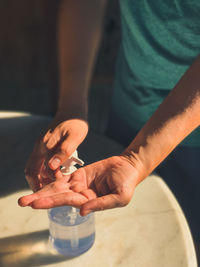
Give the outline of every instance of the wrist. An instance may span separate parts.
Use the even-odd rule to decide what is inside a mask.
[[[127,175],[127,179],[131,177],[132,182],[134,186],[134,188],[139,184],[141,180],[140,177],[141,175],[136,165],[133,164],[126,155],[120,154],[122,155],[112,156],[110,159],[109,157],[111,166],[114,170],[116,168],[121,170],[122,173]]]
[[[89,126],[87,120],[73,116],[68,116],[68,114],[64,113],[56,114],[52,120],[47,127],[47,128],[44,129],[41,135],[40,139],[43,139],[46,134],[50,131],[51,132],[55,130],[57,126],[61,127],[61,126],[69,129],[70,127],[71,129],[73,128],[77,130],[77,133],[80,132],[80,128],[81,129],[81,133],[86,136],[88,132],[89,128]],[[79,129],[77,129],[77,124],[79,127]]]
[[[137,173],[136,178],[137,176],[137,184],[138,184],[150,174],[150,170],[149,172],[148,169],[146,165],[142,159],[139,153],[138,153],[132,149],[131,149],[128,147],[121,155],[122,158],[130,165],[134,168]]]
[[[75,119],[80,119],[86,121],[88,124],[88,114],[86,109],[81,109],[79,108],[71,110],[67,110],[64,108],[59,107],[55,115],[55,118],[62,121],[64,120]]]

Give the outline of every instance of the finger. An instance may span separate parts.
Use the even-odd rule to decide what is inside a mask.
[[[79,193],[84,190],[85,190],[86,187],[84,183],[81,182],[81,184],[78,180],[78,182],[72,182],[74,183],[70,186],[70,190],[74,191],[75,192]]]
[[[62,179],[65,178],[65,182],[68,182],[70,178],[70,175],[63,175],[62,171],[60,169],[56,169],[58,170],[54,171],[54,180]]]
[[[90,200],[81,206],[80,213],[83,217],[91,212],[98,211],[102,210],[109,209],[121,206],[124,206],[124,203],[121,203],[121,202],[118,195],[114,194],[110,194],[105,196],[99,197],[95,199]]]
[[[56,129],[53,130],[53,132],[50,128],[47,133],[45,135],[43,139],[43,143],[44,142],[46,147],[48,150],[52,150],[60,141],[61,137],[61,133],[60,130]]]
[[[39,196],[38,197],[37,193],[34,193],[32,194],[20,197],[18,200],[18,202],[19,206],[24,207],[28,206],[32,201],[36,200]]]
[[[29,195],[23,196],[18,200],[18,204],[23,207],[30,205],[32,202],[40,198],[43,198],[51,196],[59,193],[63,193],[65,191],[69,190],[69,184],[67,183],[60,183],[57,182],[49,184],[41,189],[41,190]]]
[[[58,194],[48,197],[42,198],[35,200],[31,203],[31,207],[34,209],[47,209],[56,207],[61,206],[66,206],[64,205],[76,207],[78,208],[86,202],[89,200],[84,196],[78,193],[71,192],[67,192],[65,193]]]
[[[46,133],[43,138],[43,143],[47,144],[52,135],[52,131],[50,128]]]
[[[43,179],[45,178],[49,178],[53,180],[54,180],[53,178],[54,172],[49,168],[48,163],[45,162],[47,161],[45,161],[40,171],[40,174]]]
[[[68,136],[61,144],[54,155],[49,161],[49,167],[53,170],[55,170],[61,166],[74,152],[77,148],[80,143],[74,136]]]
[[[48,165],[46,166],[41,171],[42,183],[44,184],[48,184],[50,182],[60,179],[64,177],[65,178],[65,182],[69,181],[70,175],[68,179],[67,178],[68,176],[67,175],[63,175],[63,174],[59,167],[58,169],[54,171],[51,169],[50,169]]]
[[[87,189],[82,191],[79,193],[83,195],[89,200],[97,198],[97,194],[91,189]]]
[[[40,191],[37,192],[29,195],[23,196],[18,199],[18,204],[22,207],[29,206],[33,201],[42,197],[48,196],[49,194],[48,192],[40,190]]]

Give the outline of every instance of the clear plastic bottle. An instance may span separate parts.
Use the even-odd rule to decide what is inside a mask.
[[[49,210],[48,213],[50,224],[50,241],[55,249],[61,254],[66,256],[73,257],[77,256],[85,252],[93,245],[95,238],[95,233],[94,214],[90,214],[86,216],[82,217],[79,214],[79,210],[75,208],[68,206],[64,206],[62,207],[54,208]]]
[[[53,208],[48,210],[49,224],[49,239],[54,249],[61,254],[70,257],[74,257],[79,255],[85,252],[90,248],[91,248],[95,240],[95,219],[93,213],[87,215],[83,217],[79,215],[79,209],[69,206],[63,206],[61,207]],[[64,165],[63,169],[63,174],[67,175],[71,173],[76,170],[74,164],[78,164],[83,165],[83,162],[78,158],[77,151],[72,156]]]

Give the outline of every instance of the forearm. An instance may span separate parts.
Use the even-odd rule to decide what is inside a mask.
[[[77,1],[69,0],[62,0],[60,5],[58,27],[58,45],[59,75],[59,92],[58,109],[57,113],[64,114],[72,117],[76,116],[80,117],[87,118],[87,107],[88,89],[97,52],[101,35],[104,10],[106,0],[75,0]]]
[[[196,128],[200,125],[200,77],[199,73],[200,67],[200,57],[198,57],[171,92],[146,124],[126,150],[125,154],[133,165],[136,164],[140,174],[139,182],[143,179],[155,169],[185,137],[191,133]]]

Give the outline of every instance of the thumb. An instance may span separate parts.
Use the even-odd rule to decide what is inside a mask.
[[[53,170],[55,170],[61,166],[74,152],[77,148],[79,144],[75,138],[73,137],[68,136],[61,144],[57,149],[55,154],[53,156],[49,161],[49,167]]]
[[[127,204],[122,202],[124,201],[120,201],[120,196],[116,194],[110,194],[105,196],[99,197],[95,199],[90,200],[81,206],[80,211],[80,213],[83,217],[91,212],[97,211],[114,208],[117,207],[125,206]]]

